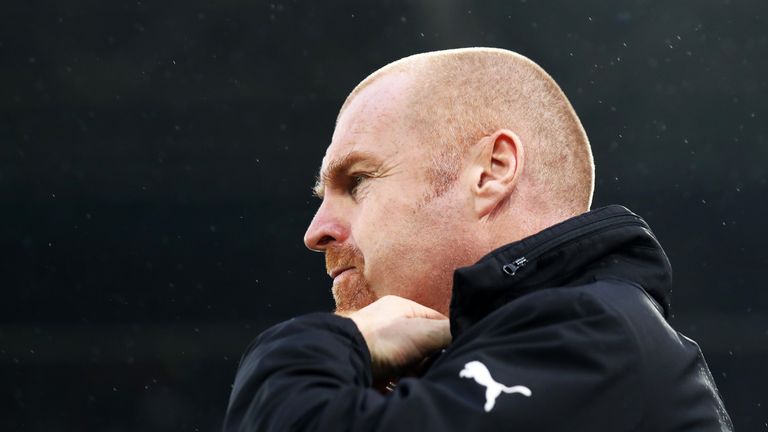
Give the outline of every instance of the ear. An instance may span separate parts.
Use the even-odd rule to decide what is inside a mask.
[[[478,217],[483,218],[491,215],[514,191],[521,175],[524,163],[524,151],[523,144],[518,135],[508,129],[501,129],[489,136],[484,137],[479,143],[479,148],[472,166],[471,174],[473,178],[473,192],[475,204],[475,212]]]

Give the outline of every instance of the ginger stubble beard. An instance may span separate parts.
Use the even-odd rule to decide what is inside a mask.
[[[377,299],[364,277],[364,261],[361,251],[353,245],[347,244],[329,246],[325,252],[326,268],[328,272],[336,268],[355,267],[344,275],[344,280],[334,283],[332,287],[332,292],[336,307],[336,313],[344,314],[356,311],[372,303]]]

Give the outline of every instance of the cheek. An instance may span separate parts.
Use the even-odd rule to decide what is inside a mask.
[[[384,207],[367,217],[361,217],[357,240],[366,262],[365,277],[378,295],[393,294],[409,297],[411,292],[416,286],[424,283],[421,279],[430,274],[430,269],[436,265],[433,250],[435,238],[441,235],[439,225],[411,207],[390,205]]]
[[[374,200],[367,196],[366,202],[361,207],[356,215],[352,228],[352,235],[366,262],[365,277],[373,284],[380,285],[395,275],[403,265],[403,261],[408,259],[412,254],[415,230],[414,223],[416,219],[413,209],[396,198]]]
[[[457,233],[458,211],[457,204],[450,205],[440,199],[420,206],[425,191],[403,184],[391,188],[372,189],[356,209],[352,226],[352,235],[366,262],[364,275],[378,295],[410,292],[410,286],[423,286],[432,284],[437,272],[446,273],[452,277],[452,270],[448,268],[454,260],[449,256],[456,247],[451,241]]]

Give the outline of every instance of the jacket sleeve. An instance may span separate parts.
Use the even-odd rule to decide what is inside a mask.
[[[224,425],[224,431],[420,431],[509,430],[530,431],[631,430],[636,426],[642,405],[638,395],[642,380],[639,373],[626,373],[642,361],[636,354],[623,324],[597,302],[584,295],[532,294],[501,308],[461,335],[421,378],[403,378],[392,393],[383,395],[371,388],[370,357],[364,340],[351,320],[330,314],[310,314],[279,324],[261,334],[243,356],[234,384]],[[469,362],[480,362],[488,369],[489,377],[483,377],[463,372]],[[494,405],[488,410],[488,398],[494,398]],[[529,397],[520,386],[530,389]]]

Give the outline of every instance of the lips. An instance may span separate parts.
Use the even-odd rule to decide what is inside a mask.
[[[351,267],[342,267],[335,269],[331,271],[330,276],[333,280],[334,279],[345,271],[353,269],[355,267],[349,266]]]

